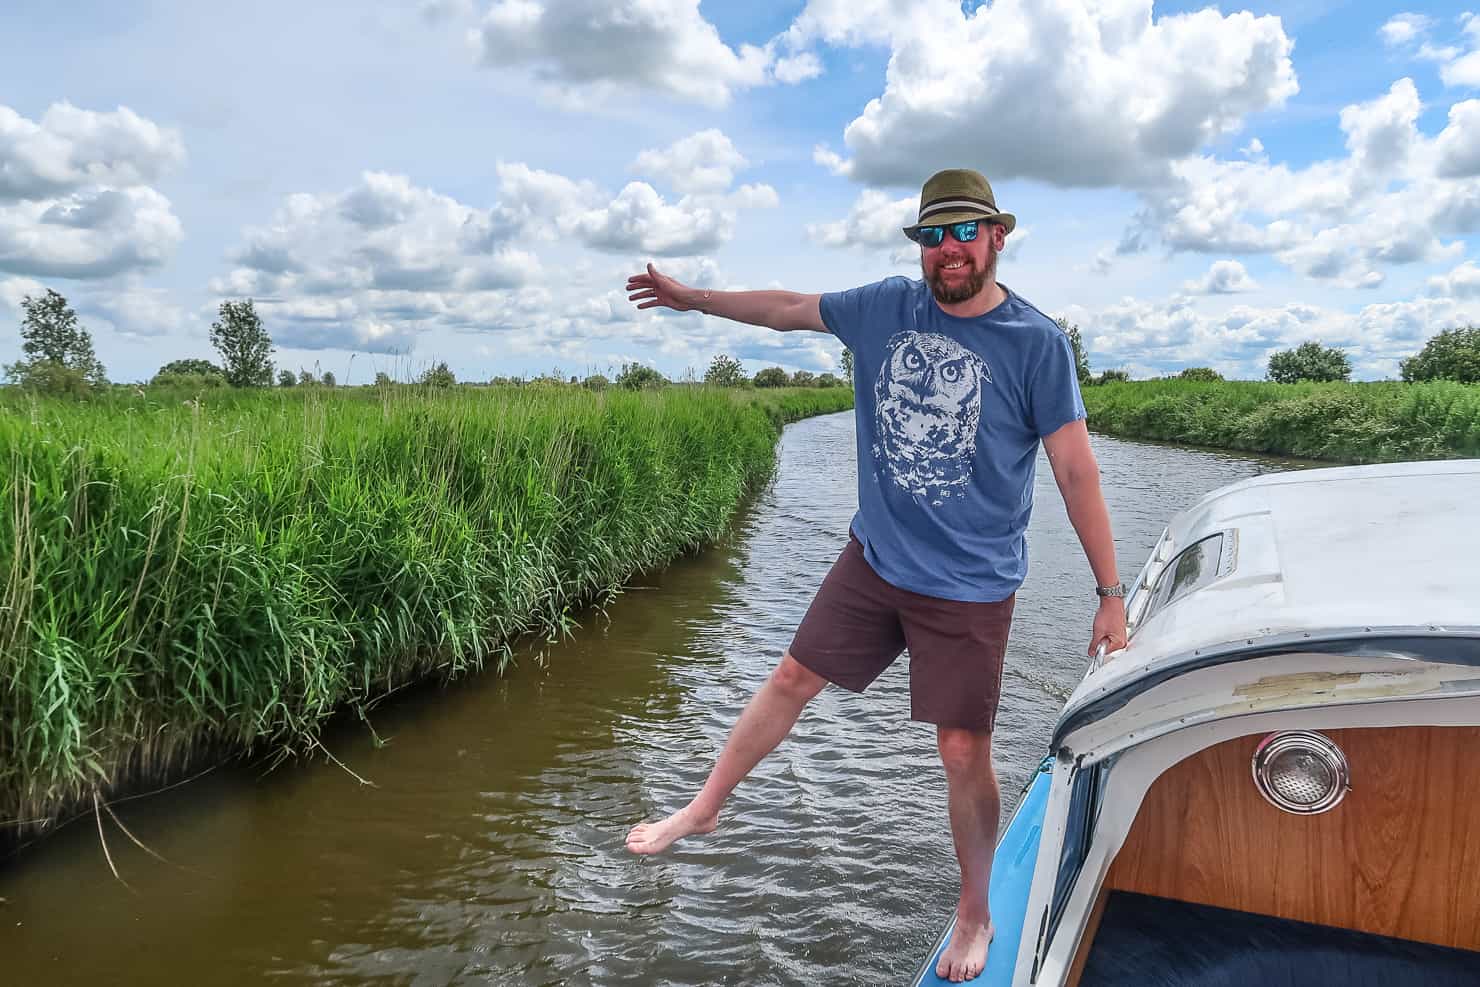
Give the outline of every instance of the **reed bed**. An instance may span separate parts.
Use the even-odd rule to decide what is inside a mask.
[[[1480,386],[1446,382],[1418,384],[1393,382],[1280,384],[1236,381],[1203,383],[1177,380],[1112,383],[1083,389],[1091,429],[1114,435],[1349,463],[1367,463],[1480,456]]]
[[[45,825],[93,799],[157,781],[205,755],[273,749],[287,756],[313,750],[323,721],[416,679],[509,667],[514,642],[533,634],[552,640],[570,631],[579,608],[603,601],[633,575],[720,538],[742,498],[772,473],[775,441],[783,422],[852,406],[849,388],[742,392],[696,387],[639,393],[550,388],[213,391],[197,400],[134,391],[84,403],[0,397],[0,455],[9,467],[0,486],[0,544],[8,549],[0,618],[0,844]]]

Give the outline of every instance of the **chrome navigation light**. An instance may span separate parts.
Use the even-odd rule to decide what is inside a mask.
[[[1347,762],[1342,752],[1330,739],[1315,731],[1283,731],[1264,737],[1253,755],[1252,768],[1257,788],[1265,799],[1278,808],[1295,814],[1317,814],[1335,807],[1350,789],[1350,776]]]

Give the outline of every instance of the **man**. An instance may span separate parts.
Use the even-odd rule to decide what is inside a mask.
[[[694,290],[649,267],[626,285],[637,306],[692,310],[779,330],[806,329],[836,334],[854,354],[859,498],[848,545],[829,572],[781,662],[742,713],[703,788],[688,805],[661,821],[635,826],[626,839],[632,853],[658,853],[682,836],[713,831],[728,793],[787,735],[805,705],[830,682],[859,693],[908,646],[912,719],[933,723],[948,784],[948,814],[962,878],[956,926],[936,971],[956,983],[982,971],[993,932],[987,893],[1001,800],[991,758],[991,738],[1015,593],[1026,573],[1025,531],[1030,517],[1036,451],[1041,440],[1101,596],[1088,651],[1125,647],[1125,613],[1110,524],[1084,419],[1072,346],[1054,322],[996,280],[996,261],[1016,218],[998,210],[988,181],[974,170],[947,170],[930,177],[922,189],[917,222],[903,231],[920,246],[923,281],[895,277],[851,290],[820,295],[775,291],[727,292]]]

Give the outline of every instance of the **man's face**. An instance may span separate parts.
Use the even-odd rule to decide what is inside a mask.
[[[996,258],[1005,241],[1005,230],[1000,224],[981,222],[977,239],[963,244],[948,233],[937,247],[921,247],[922,272],[937,301],[943,304],[953,304],[970,300],[995,280]]]

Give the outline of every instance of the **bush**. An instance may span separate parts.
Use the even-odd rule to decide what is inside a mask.
[[[428,369],[419,377],[418,382],[427,386],[443,388],[453,386],[456,382],[455,376],[446,362],[439,362],[434,366]]]
[[[616,385],[623,388],[632,390],[653,389],[664,387],[670,382],[656,369],[639,363],[624,364],[621,371],[616,379]]]
[[[798,370],[792,376],[790,382],[792,386],[799,387],[811,387],[816,386],[816,375],[811,372],[804,370]]]
[[[713,386],[728,387],[737,387],[745,376],[742,364],[739,360],[730,356],[721,354],[714,357],[704,375],[704,382]]]
[[[790,383],[790,379],[784,369],[780,367],[770,367],[757,372],[753,377],[754,386],[758,388],[771,387],[785,387]]]
[[[170,361],[158,370],[152,383],[162,375],[193,375],[198,376],[213,375],[225,377],[221,368],[207,360],[191,358]]]
[[[603,391],[609,387],[611,382],[604,375],[598,374],[593,374],[585,379],[582,385],[587,389],[594,391]]]
[[[1204,367],[1192,367],[1185,369],[1178,374],[1178,379],[1202,382],[1220,382],[1224,380],[1223,376],[1212,368]]]
[[[278,377],[278,383],[280,387],[293,387],[298,383],[297,378],[292,371],[284,369],[279,372]]]
[[[1130,376],[1128,372],[1123,370],[1112,369],[1103,371],[1099,377],[1091,380],[1091,384],[1102,384],[1125,382],[1130,382]]]
[[[1344,352],[1336,348],[1324,346],[1317,342],[1311,341],[1302,344],[1295,349],[1278,352],[1271,357],[1268,364],[1268,378],[1275,383],[1287,384],[1302,381],[1329,382],[1349,380],[1351,371],[1350,361]]]
[[[821,373],[816,380],[816,386],[822,388],[842,386],[845,382],[832,373]]]
[[[393,385],[393,381],[388,374],[381,372],[377,372],[374,379],[374,386],[378,388],[388,388]]]
[[[85,370],[46,360],[35,360],[27,362],[20,362],[5,367],[9,378],[19,388],[53,395],[65,395],[79,397],[88,394],[94,386]]]
[[[1429,340],[1418,354],[1401,362],[1401,373],[1403,381],[1418,382],[1451,380],[1463,383],[1480,383],[1480,327],[1462,327],[1443,331]]]
[[[224,376],[218,373],[171,373],[159,372],[150,382],[150,386],[155,387],[197,390],[218,388],[226,386],[227,382]]]

